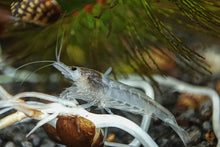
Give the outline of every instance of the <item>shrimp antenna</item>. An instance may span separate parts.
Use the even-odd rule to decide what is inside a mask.
[[[56,46],[55,51],[55,55],[57,62],[59,60],[58,57],[58,52],[59,40],[59,35],[57,33]]]
[[[32,64],[43,63],[53,63],[56,61],[49,60],[46,60],[42,61],[35,61],[24,64],[15,69],[15,72],[20,69],[27,66]]]
[[[54,64],[49,64],[47,65],[46,65],[35,70],[29,74],[25,77],[21,84],[22,85],[26,79],[27,79],[32,75],[42,69],[53,65]],[[53,60],[53,62],[54,62],[54,61]]]
[[[58,51],[59,41],[59,31],[58,29],[57,36],[56,45],[55,52],[56,62],[59,62],[60,60],[60,56],[63,42],[64,34],[64,30],[63,32],[61,38],[62,36],[60,43],[61,43],[60,48]],[[61,18],[61,23],[59,24],[59,28],[61,28],[63,23],[64,23],[64,19],[62,19]],[[62,17],[63,18],[64,18],[64,17],[66,13],[65,11],[64,14]]]
[[[112,67],[109,67],[105,73],[103,74],[106,76],[107,76],[111,73],[112,69]]]
[[[56,49],[56,59],[58,63],[60,60],[61,53],[63,45],[63,40],[65,32],[63,31],[61,38],[60,45],[59,43],[58,39],[59,41],[58,37],[57,35]],[[59,44],[60,46],[59,51],[58,48]]]

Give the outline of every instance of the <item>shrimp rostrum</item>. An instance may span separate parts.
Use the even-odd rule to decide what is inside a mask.
[[[68,99],[80,99],[89,103],[83,105],[87,108],[94,105],[103,108],[109,112],[111,112],[109,108],[112,108],[126,111],[137,114],[144,115],[149,115],[153,117],[157,117],[169,125],[177,133],[184,143],[185,145],[190,141],[189,136],[187,132],[183,129],[179,127],[174,117],[168,110],[158,103],[150,98],[143,92],[130,86],[124,84],[113,80],[107,77],[107,74],[103,74],[97,71],[90,69],[73,66],[71,67],[66,65],[59,61],[60,62],[54,62],[53,65],[56,68],[67,78],[71,80],[72,86],[67,89],[61,93],[61,98]]]

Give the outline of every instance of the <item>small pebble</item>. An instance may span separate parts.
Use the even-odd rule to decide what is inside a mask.
[[[204,131],[208,131],[211,127],[211,123],[208,121],[204,121],[206,122],[203,122],[202,126]]]
[[[188,109],[187,111],[183,112],[180,116],[181,119],[188,119],[192,118],[195,114],[195,110],[193,109]]]
[[[200,124],[201,123],[199,119],[198,115],[196,115],[196,111],[193,109],[188,109],[187,111],[182,113],[177,119],[179,120],[183,120],[187,121],[188,125],[192,126],[190,125],[194,124]]]
[[[167,146],[169,144],[169,140],[165,138],[161,138],[163,139],[158,139],[157,144],[161,147]]]
[[[4,147],[15,147],[15,144],[12,142],[10,141],[6,143]]]
[[[199,111],[200,116],[202,120],[209,120],[212,114],[212,106],[211,102],[208,102],[204,103],[204,104],[200,106]]]
[[[21,143],[22,147],[32,147],[34,146],[30,143],[32,142],[26,141],[22,141]]]
[[[39,146],[42,147],[54,147],[55,145],[55,143],[48,139],[45,139],[41,145]]]
[[[26,136],[24,134],[20,133],[16,133],[13,138],[13,140],[15,143],[19,143],[25,140],[26,140]]]
[[[29,141],[32,142],[33,146],[39,146],[41,139],[40,141],[40,137],[35,134],[31,134],[28,138]]]
[[[215,147],[216,146],[214,142],[203,141],[201,142],[194,147]]]
[[[200,139],[202,134],[198,127],[194,126],[193,126],[190,128],[189,135],[191,139],[191,143],[193,144],[197,143]]]
[[[8,127],[6,128],[5,128],[0,131],[0,136],[2,140],[3,138],[3,140],[11,137],[13,133],[13,131],[12,127]]]
[[[189,124],[188,125],[192,126],[190,125],[194,124],[200,124],[201,123],[199,118],[197,114],[196,116],[196,113],[194,109],[188,109],[188,110],[182,113],[177,119],[178,121],[182,121],[180,120],[185,121]]]

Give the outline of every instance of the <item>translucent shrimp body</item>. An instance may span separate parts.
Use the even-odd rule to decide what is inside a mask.
[[[65,90],[65,91],[61,93],[61,97],[65,99],[81,99],[87,102],[86,107],[94,105],[98,105],[100,107],[104,108],[108,111],[111,111],[107,108],[113,108],[130,112],[137,114],[144,115],[149,115],[155,117],[157,117],[166,123],[173,128],[183,141],[185,145],[190,141],[188,133],[179,127],[173,115],[165,108],[158,103],[147,96],[146,94],[139,90],[132,87],[113,80],[109,79],[106,75],[94,70],[85,68],[75,67],[70,67],[60,62],[53,63],[54,67],[58,69],[64,76],[72,81],[73,85]]]

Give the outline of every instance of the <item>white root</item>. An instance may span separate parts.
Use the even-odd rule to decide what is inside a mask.
[[[9,104],[8,105],[9,108],[13,108],[19,111],[2,119],[0,124],[0,128],[3,128],[20,121],[27,117],[26,113],[33,116],[27,116],[34,119],[40,120],[36,127],[27,135],[29,135],[42,125],[48,122],[52,122],[57,118],[58,114],[62,116],[70,116],[75,115],[83,117],[93,122],[97,128],[110,127],[114,127],[119,128],[127,132],[132,135],[136,138],[145,146],[154,147],[158,146],[153,140],[146,132],[133,122],[123,117],[115,115],[105,114],[94,114],[87,111],[81,107],[73,106],[76,103],[67,103],[67,99],[64,103],[56,97],[41,93],[37,92],[24,92],[16,95],[8,100]],[[25,97],[33,97],[50,101],[53,102],[48,104],[36,102],[30,101],[23,101],[20,99]],[[129,146],[121,144],[119,145],[115,144],[115,146]],[[36,116],[36,112],[39,112]],[[0,91],[1,94],[1,88]]]
[[[138,146],[130,145],[131,144],[127,145],[119,143],[111,142],[105,141],[104,144],[106,146],[119,147],[136,147]]]
[[[55,102],[56,102],[69,106],[75,107],[76,105],[74,102],[62,99],[60,99],[54,96],[38,92],[21,92],[23,93],[16,94],[13,98],[14,100],[26,97],[33,97],[41,99],[50,101]]]
[[[18,111],[14,113],[1,119],[0,122],[0,129],[6,128],[7,127],[17,122],[19,122],[27,117],[23,112],[20,112]]]
[[[35,131],[43,125],[47,123],[48,122],[49,122],[57,117],[59,113],[54,112],[56,113],[52,114],[53,115],[47,115],[43,118],[45,119],[43,119],[37,123],[37,125],[25,136],[28,137],[29,136]]]
[[[104,115],[94,116],[93,120],[91,117],[92,117],[90,114],[90,118],[86,118],[89,119],[99,128],[108,127],[114,127],[119,128],[127,132],[133,136],[138,140],[145,146],[154,147],[158,146],[147,133],[133,122],[123,117],[115,115]]]

